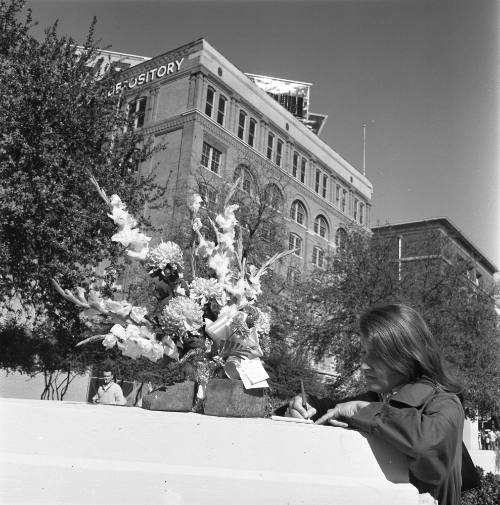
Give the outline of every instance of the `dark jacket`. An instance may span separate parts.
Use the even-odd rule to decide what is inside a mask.
[[[406,385],[386,401],[382,402],[374,392],[354,398],[358,400],[372,401],[370,405],[360,410],[356,416],[344,420],[353,428],[368,434],[375,435],[391,444],[408,457],[409,464],[410,482],[422,493],[429,493],[438,500],[440,505],[455,505],[460,504],[462,455],[462,438],[464,414],[460,401],[456,395],[444,391],[428,380],[422,379],[417,382]],[[337,403],[327,399],[311,402],[319,411],[317,417]]]

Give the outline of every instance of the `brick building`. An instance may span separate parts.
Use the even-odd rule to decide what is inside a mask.
[[[335,247],[347,226],[356,223],[369,231],[372,189],[370,181],[318,137],[327,115],[311,113],[309,109],[309,84],[244,74],[202,38],[161,55],[138,63],[118,73],[113,92],[121,93],[136,128],[140,128],[150,146],[164,146],[140,166],[141,173],[152,174],[166,187],[165,201],[173,204],[148,209],[152,221],[173,228],[180,225],[187,216],[186,195],[198,190],[200,179],[204,181],[203,195],[208,202],[215,203],[222,197],[216,190],[224,182],[232,182],[236,176],[242,176],[242,188],[251,192],[252,178],[264,176],[276,194],[282,214],[286,219],[289,247],[297,250],[291,266],[299,270],[308,265],[322,266],[326,253]]]
[[[450,220],[444,217],[416,221],[399,223],[373,227],[374,238],[386,241],[391,253],[395,258],[399,276],[403,276],[411,270],[421,268],[424,264],[426,269],[439,268],[445,262],[458,265],[462,264],[470,280],[479,287],[487,289],[494,285],[494,275],[498,270]]]

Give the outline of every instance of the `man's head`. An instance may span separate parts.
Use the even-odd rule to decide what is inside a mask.
[[[103,375],[104,381],[105,384],[109,384],[113,379],[113,375],[111,371],[107,370],[108,371],[103,371]]]

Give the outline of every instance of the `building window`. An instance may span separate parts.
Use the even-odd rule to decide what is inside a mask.
[[[293,254],[297,256],[302,257],[302,238],[296,234],[292,233],[290,233],[289,238],[289,250],[294,250]]]
[[[219,96],[217,115],[217,123],[221,125],[222,126],[224,126],[224,122],[226,109],[227,99],[222,95]]]
[[[313,246],[312,259],[312,263],[316,266],[320,268],[323,268],[324,264],[324,259],[325,255],[323,249],[317,246]]]
[[[358,219],[358,207],[359,203],[358,199],[355,198],[354,200],[353,217],[356,222]]]
[[[340,202],[341,186],[337,184],[335,190],[335,205],[338,207],[340,207]]]
[[[245,165],[238,165],[235,170],[234,174],[233,181],[240,179],[239,187],[250,195],[252,195],[256,192],[254,191],[255,185],[254,179],[251,173]]]
[[[207,88],[206,101],[205,110],[205,114],[210,117],[212,117],[214,105],[215,90],[211,87],[210,86]]]
[[[300,179],[299,177],[300,182],[305,183],[306,173],[307,160],[304,158],[302,158],[301,163]]]
[[[327,190],[328,176],[325,172],[320,169],[316,169],[315,184],[315,192],[319,194],[324,198],[326,198],[327,194]]]
[[[145,120],[145,115],[147,99],[146,97],[142,97],[128,103],[128,119],[132,124],[132,128],[135,129],[143,127]]]
[[[286,278],[287,282],[290,286],[292,286],[297,283],[300,279],[300,272],[297,268],[290,266],[287,270],[287,274]]]
[[[290,215],[291,219],[298,223],[298,224],[305,225],[306,215],[306,211],[304,205],[298,200],[297,200],[292,203],[290,211]]]
[[[249,122],[248,137],[248,145],[252,147],[254,147],[255,140],[256,126],[256,121],[252,117]]]
[[[298,152],[294,151],[293,155],[292,168],[292,176],[301,181],[299,182],[305,183],[306,172],[307,160],[303,157],[300,156]]]
[[[220,170],[220,165],[222,153],[210,145],[204,141],[201,159],[201,165],[214,173],[218,174]]]
[[[347,232],[342,228],[338,228],[335,234],[335,244],[337,248],[344,246],[346,241],[347,236]]]
[[[297,178],[298,174],[299,154],[298,153],[294,151],[293,156],[292,172],[292,176],[295,178]]]
[[[271,133],[268,134],[267,147],[267,151],[266,155],[269,160],[272,160],[272,157],[274,145],[274,135]]]
[[[481,273],[477,272],[476,271],[475,282],[476,286],[483,288],[484,286],[484,281]]]
[[[364,204],[360,202],[359,205],[359,222],[360,224],[364,224],[364,212],[365,206]]]
[[[207,209],[214,210],[216,209],[218,201],[218,195],[217,191],[213,188],[206,185],[202,185],[200,189],[200,195],[203,201],[203,204]]]
[[[347,195],[347,190],[343,189],[342,189],[341,193],[340,208],[344,213],[346,209]]]
[[[314,232],[323,238],[327,239],[328,237],[328,224],[325,217],[321,215],[317,216],[314,222]]]
[[[276,184],[269,184],[265,189],[265,200],[266,204],[273,209],[278,212],[280,211],[283,203],[283,198],[282,194],[280,190]]]
[[[276,152],[275,161],[276,165],[280,166],[281,168],[282,159],[283,145],[283,141],[280,139],[277,140]]]
[[[247,115],[243,110],[240,110],[239,117],[237,134],[239,138],[243,140],[245,132]]]

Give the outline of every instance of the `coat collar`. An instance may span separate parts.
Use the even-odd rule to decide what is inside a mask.
[[[415,382],[407,384],[402,387],[393,395],[389,398],[389,402],[396,402],[405,404],[412,407],[421,407],[425,402],[436,390],[436,385],[429,379],[425,377],[422,377]]]

